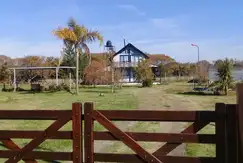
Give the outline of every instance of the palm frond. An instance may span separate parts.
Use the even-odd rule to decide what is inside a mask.
[[[78,25],[74,18],[71,18],[69,19],[67,24],[68,24],[69,29],[73,31],[74,28]]]
[[[103,43],[103,37],[100,33],[100,32],[96,31],[92,31],[90,29],[88,32],[88,29],[86,35],[84,35],[84,39],[82,40],[88,43],[95,42],[95,41],[99,41],[101,46]]]
[[[70,41],[75,41],[76,43],[77,39],[77,38],[74,32],[71,30],[67,28],[58,28],[58,29],[53,31],[54,36],[55,36],[60,39]]]
[[[90,55],[90,50],[87,44],[83,43],[82,42],[81,47],[84,51],[84,52],[86,55]]]

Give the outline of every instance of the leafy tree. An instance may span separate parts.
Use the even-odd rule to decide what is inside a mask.
[[[30,69],[28,70],[22,70],[18,71],[17,80],[19,80],[31,82],[34,80],[36,80],[38,78],[40,79],[43,75],[43,70],[34,70]],[[24,67],[36,67],[45,66],[45,64],[46,62],[44,57],[38,56],[25,56],[27,57],[23,58],[21,66]]]
[[[75,54],[76,54],[76,92],[78,95],[78,91],[79,71],[79,56],[82,55],[87,55],[89,59],[89,65],[91,62],[91,58],[90,51],[88,45],[88,43],[91,43],[97,40],[102,44],[103,40],[103,38],[99,32],[97,31],[93,31],[88,29],[83,25],[78,25],[76,21],[75,20],[71,18],[68,22],[68,27],[63,28],[59,28],[56,30],[54,30],[54,35],[63,40],[66,50],[69,50],[70,53]],[[68,51],[64,51],[64,53],[66,52]],[[73,62],[75,61],[74,59]]]
[[[224,91],[225,95],[229,94],[228,93],[228,89],[231,84],[233,80],[232,75],[232,71],[233,65],[232,61],[227,58],[226,59],[221,61],[217,63],[216,62],[217,71],[217,75],[219,78],[220,89]]]
[[[10,71],[9,71],[7,63],[3,63],[5,64],[2,64],[0,71],[0,82],[4,83],[8,80],[9,80]]]
[[[143,60],[138,63],[138,67],[137,67],[133,70],[135,70],[135,76],[137,80],[142,82],[142,86],[144,87],[148,87],[152,86],[153,82],[153,79],[154,75],[151,68],[148,60]]]
[[[201,60],[198,64],[198,76],[200,81],[202,82],[206,82],[208,79],[210,64],[208,61],[204,60],[202,62]]]
[[[103,67],[102,63],[95,61],[91,61],[91,65],[90,63],[85,69],[84,72],[85,80],[85,84],[91,84],[95,86],[95,85],[99,84],[103,84],[105,81],[106,80],[104,67]]]

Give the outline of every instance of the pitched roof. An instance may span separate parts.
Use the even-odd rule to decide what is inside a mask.
[[[113,57],[121,53],[127,49],[130,48],[132,48],[139,52],[141,54],[145,56],[145,58],[149,58],[150,57],[143,52],[130,43],[129,43],[121,49],[113,55]]]

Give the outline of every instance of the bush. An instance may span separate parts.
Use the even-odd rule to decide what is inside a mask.
[[[47,91],[54,92],[63,91],[64,90],[70,92],[71,90],[70,91],[69,86],[66,86],[68,85],[62,83],[62,84],[57,86],[53,84],[48,87],[49,88],[45,90]]]
[[[142,86],[145,87],[151,87],[153,85],[153,81],[154,75],[150,66],[150,64],[147,60],[143,60],[145,61],[142,61],[138,63],[138,67],[134,68],[136,80],[138,81],[142,81]]]
[[[145,79],[147,80],[143,80],[142,83],[142,87],[152,87],[153,83],[153,80],[151,79]]]

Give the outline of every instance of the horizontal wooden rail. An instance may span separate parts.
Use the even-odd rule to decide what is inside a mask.
[[[37,151],[33,151],[35,152],[30,152],[25,155],[24,158],[25,159],[35,159],[48,160],[52,161],[53,160],[59,160],[72,161],[72,153],[70,152],[47,152]],[[14,155],[17,155],[15,154],[19,152],[17,151],[12,151],[4,150],[0,150],[0,158],[8,158]]]
[[[216,142],[216,136],[212,134],[188,134],[182,133],[178,134],[174,133],[140,133],[130,132],[126,132],[126,134],[127,134],[137,141],[142,141],[159,142],[178,143],[192,143],[211,144],[215,144]],[[113,136],[112,133],[108,132],[94,132],[94,140],[119,140]]]
[[[7,130],[0,130],[0,140],[3,139],[13,138],[24,139],[32,139],[41,134],[42,133],[44,132],[42,131],[27,131],[13,130],[15,131]],[[58,131],[55,135],[51,137],[47,137],[47,139],[72,139],[72,131]]]
[[[206,121],[207,122],[215,122],[217,118],[218,120],[219,118],[220,120],[222,115],[217,115],[217,113],[213,111],[153,111],[131,110],[95,110],[98,111],[110,120],[123,121],[162,121],[181,122],[193,122],[198,121],[202,122]]]
[[[0,120],[56,120],[61,116],[66,115],[71,117],[72,113],[72,110],[10,110],[0,110]]]
[[[132,154],[111,154],[95,153],[94,156],[94,160],[100,162],[116,162],[133,163],[143,163],[145,162],[141,160],[138,155]],[[215,158],[203,157],[198,157],[196,158],[192,157],[188,157],[170,156],[155,156],[159,159],[164,163],[216,163],[216,159]]]

